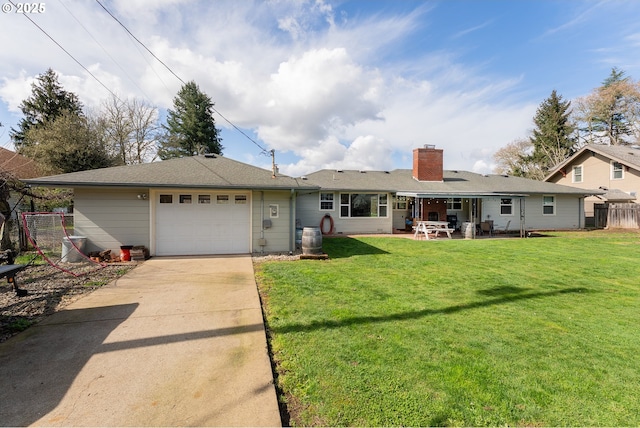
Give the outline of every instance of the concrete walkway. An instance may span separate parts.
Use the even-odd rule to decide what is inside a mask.
[[[113,283],[90,294],[31,328],[0,345],[0,426],[281,426],[268,353],[260,305],[250,256],[216,256],[187,258],[152,258]]]

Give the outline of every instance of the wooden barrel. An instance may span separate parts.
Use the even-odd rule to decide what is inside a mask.
[[[319,227],[304,227],[302,233],[302,250],[303,254],[322,254],[322,235],[321,231]]]

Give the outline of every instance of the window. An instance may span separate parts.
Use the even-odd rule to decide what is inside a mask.
[[[611,164],[611,178],[615,180],[616,179],[623,179],[624,177],[624,173],[623,166],[622,164],[618,162],[612,161]]]
[[[455,210],[459,211],[462,210],[462,198],[449,198],[447,201],[447,210]]]
[[[229,195],[217,195],[216,198],[216,203],[219,204],[228,204],[229,202]]]
[[[192,195],[187,195],[181,194],[179,197],[179,203],[182,204],[191,204],[192,202]]]
[[[246,204],[247,202],[247,196],[245,195],[235,195],[235,204]]]
[[[573,180],[572,178],[573,183],[581,183],[583,180],[583,171],[582,166],[574,166],[573,169]]]
[[[320,210],[325,211],[333,211],[334,209],[334,194],[332,193],[320,193]]]
[[[503,215],[513,215],[513,199],[511,198],[501,198],[500,207],[500,214]]]
[[[199,195],[198,198],[198,204],[209,204],[211,203],[211,199],[210,195]]]
[[[553,196],[543,196],[543,215],[555,215],[555,197]]]
[[[162,204],[171,204],[173,201],[173,195],[169,194],[162,194],[161,193],[159,202]]]
[[[387,194],[361,194],[355,193],[351,194],[347,193],[342,193],[340,196],[340,216],[353,218],[358,217],[387,217],[388,199]]]
[[[394,201],[394,209],[399,210],[407,210],[408,207],[407,196],[395,196]]]

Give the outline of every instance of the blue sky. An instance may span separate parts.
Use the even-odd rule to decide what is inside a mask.
[[[412,149],[431,143],[444,150],[445,168],[492,172],[494,152],[514,140],[528,136],[537,106],[555,89],[568,101],[589,94],[617,66],[637,81],[640,77],[640,1],[459,0],[437,1],[222,0],[208,1],[168,0],[100,0],[121,22],[184,81],[193,80],[215,101],[216,109],[258,143],[250,141],[216,114],[215,118],[222,132],[225,157],[269,168],[271,160],[258,147],[276,150],[276,161],[283,173],[297,177],[323,168],[386,170],[411,167]],[[182,84],[139,45],[94,1],[51,0],[43,2],[44,13],[28,15],[117,96],[144,99],[164,113]],[[12,149],[8,131],[22,117],[17,105],[30,94],[33,78],[50,67],[59,73],[64,88],[76,93],[87,108],[96,110],[110,94],[31,22],[14,10],[0,15],[0,123],[0,145]]]

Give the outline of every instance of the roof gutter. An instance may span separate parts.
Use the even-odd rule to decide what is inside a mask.
[[[409,192],[404,192],[396,192],[396,195],[400,196],[404,196],[420,198],[439,198],[462,197],[470,198],[493,197],[525,197],[530,196],[529,194],[515,193],[494,193],[480,192],[476,193],[472,192],[457,192],[435,193]]]
[[[250,189],[259,191],[262,190],[279,190],[286,191],[292,188],[290,186],[265,186],[241,185],[221,185],[169,184],[147,183],[142,182],[136,183],[122,183],[118,182],[104,183],[71,182],[61,181],[41,181],[37,180],[23,180],[25,183],[33,186],[46,187],[81,188],[139,188],[143,187],[152,188],[166,188],[177,189],[181,188],[190,189]],[[302,190],[316,191],[320,189],[319,187],[310,187],[306,186],[299,189]]]

